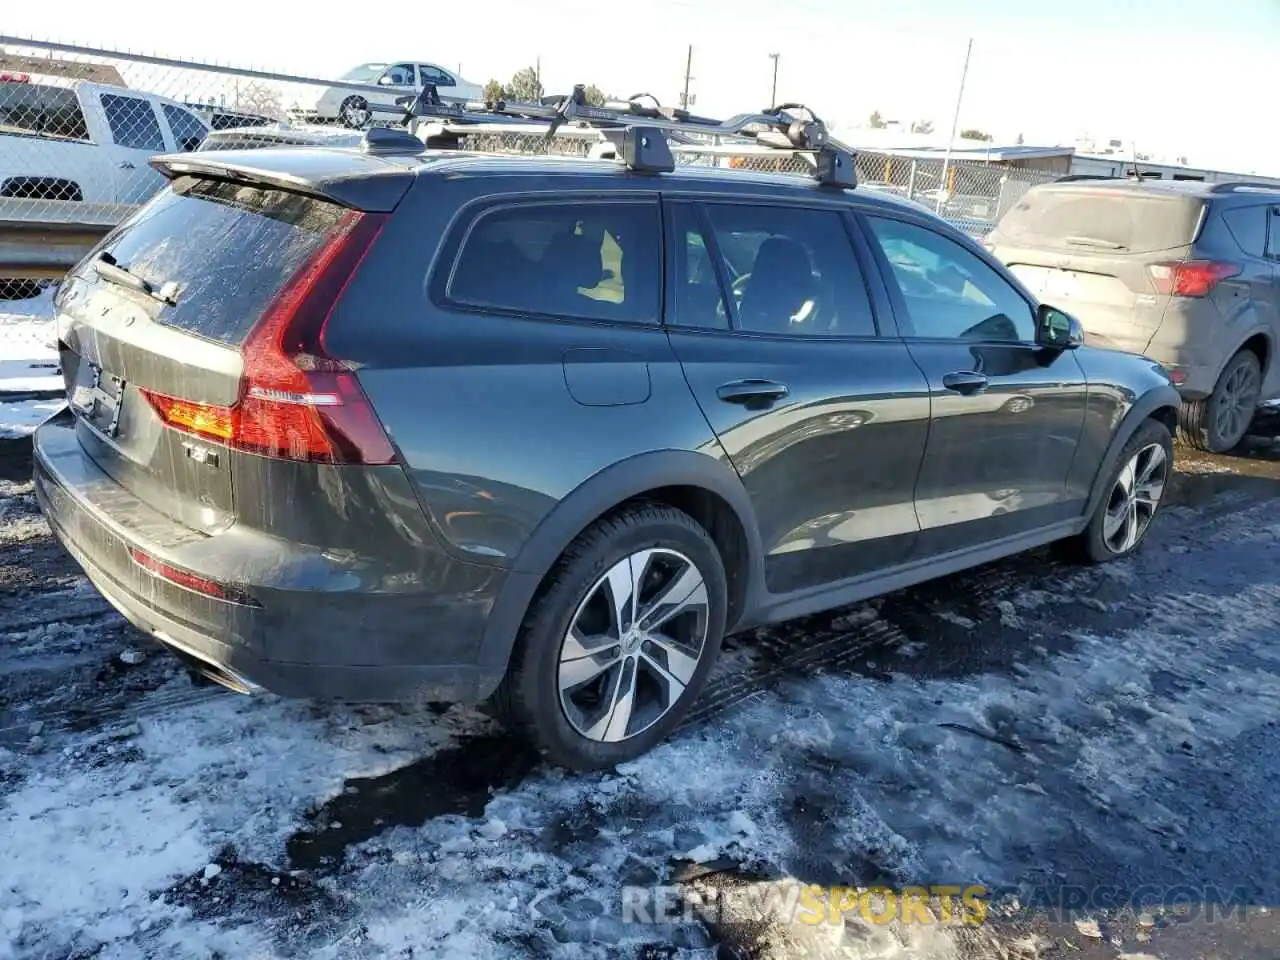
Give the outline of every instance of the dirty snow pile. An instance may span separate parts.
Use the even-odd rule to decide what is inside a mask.
[[[21,300],[0,300],[0,438],[26,435],[63,404],[56,395],[63,387],[52,330],[53,324],[52,289],[46,289],[39,296]]]

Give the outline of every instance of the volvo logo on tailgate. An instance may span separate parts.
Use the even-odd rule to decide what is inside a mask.
[[[92,363],[84,363],[83,368],[88,376],[83,378],[88,382],[78,382],[70,394],[69,404],[76,413],[92,426],[110,438],[117,437],[119,430],[120,407],[125,381],[113,375],[105,375],[101,367]]]

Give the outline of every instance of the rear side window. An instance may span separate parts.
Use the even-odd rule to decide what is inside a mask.
[[[128,148],[163,151],[165,147],[162,133],[150,101],[138,98],[103,93],[101,100],[112,135],[113,140],[117,145]]]
[[[1002,240],[1018,245],[1080,251],[1089,250],[1127,254],[1138,254],[1187,245],[1195,241],[1204,202],[1194,197],[1158,196],[1113,190],[1088,192],[1079,190],[1033,189],[999,222],[998,231]]]
[[[1241,207],[1223,210],[1222,217],[1231,234],[1243,252],[1255,257],[1263,257],[1266,249],[1267,217],[1270,208],[1263,206]]]
[[[660,267],[659,215],[656,203],[591,202],[587,203],[537,203],[491,209],[481,214],[465,235],[447,287],[447,298],[455,304],[527,315],[613,321],[656,323],[659,317]]]
[[[1271,209],[1268,217],[1269,225],[1266,254],[1269,258],[1280,259],[1280,207]]]
[[[120,264],[157,287],[169,281],[179,284],[178,304],[162,311],[159,321],[209,339],[232,345],[240,345],[278,290],[320,249],[345,212],[341,207],[295,194],[224,182],[183,178],[143,207],[105,247]]]
[[[195,151],[207,134],[207,130],[202,122],[193,114],[188,111],[164,103],[161,107],[171,130],[178,149],[184,152]]]
[[[82,141],[89,141],[85,119],[77,97],[71,89],[42,85],[0,81],[0,130]]]

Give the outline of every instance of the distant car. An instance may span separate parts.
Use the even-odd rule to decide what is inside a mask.
[[[311,87],[290,107],[289,114],[292,119],[310,122],[339,122],[351,128],[366,127],[374,118],[374,112],[369,110],[370,103],[394,107],[396,99],[420,92],[428,82],[434,84],[442,97],[454,97],[479,100],[482,96],[482,87],[466,81],[454,73],[440,66],[422,62],[401,61],[397,62],[371,62],[355,67],[339,78],[341,82],[379,86],[386,89],[385,95],[368,93],[339,87]]]
[[[1274,361],[1280,326],[1280,187],[1242,183],[1084,180],[1043,185],[1030,190],[986,239],[986,245],[1039,297],[1069,310],[1097,342],[1151,357],[1168,369],[1184,400],[1179,418],[1181,436],[1193,447],[1216,453],[1231,449],[1242,440],[1260,400],[1280,394],[1280,365]]]

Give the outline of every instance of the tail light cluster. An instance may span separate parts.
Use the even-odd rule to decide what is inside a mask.
[[[334,304],[340,298],[385,223],[385,215],[351,212],[344,216],[323,246],[282,287],[242,345],[243,367],[240,396],[232,407],[199,403],[147,390],[140,391],[167,426],[244,451],[272,458],[342,464],[385,464],[395,462],[395,451],[351,369],[327,355],[323,343],[324,328]]]
[[[1242,271],[1241,265],[1229,262],[1201,260],[1184,260],[1149,265],[1148,271],[1158,293],[1178,297],[1200,298],[1208,296],[1222,280],[1239,275]]]

